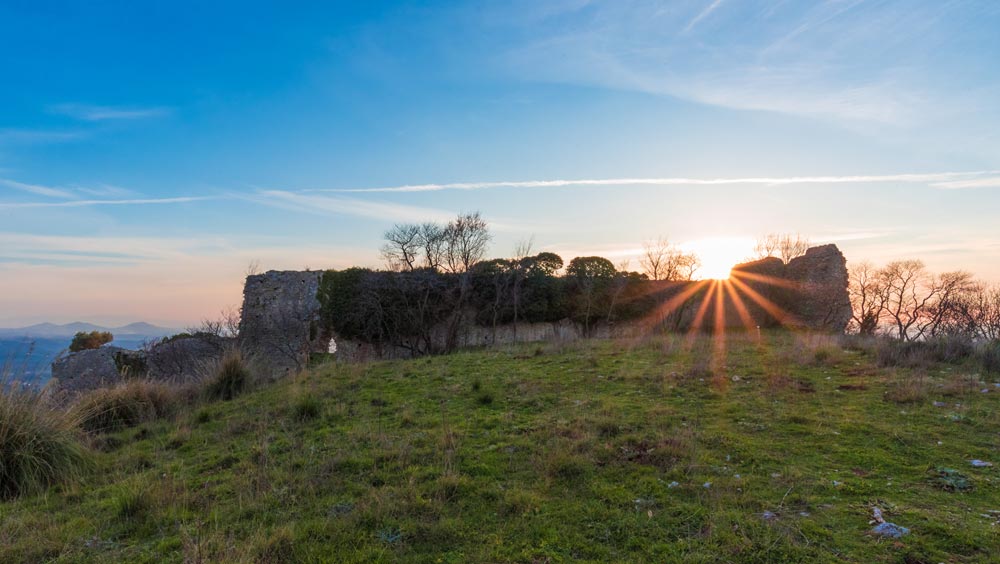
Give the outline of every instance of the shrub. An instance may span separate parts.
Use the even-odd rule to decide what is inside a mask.
[[[896,366],[901,367],[915,368],[926,367],[930,364],[937,362],[952,363],[960,363],[974,356],[975,352],[975,347],[971,338],[963,336],[941,336],[919,341],[902,341],[891,339],[880,339],[877,343],[875,349],[877,363],[881,366],[888,367]]]
[[[171,415],[179,403],[178,393],[168,385],[161,382],[146,380],[132,380],[115,387],[94,390],[80,397],[74,404],[72,409],[84,430],[93,433],[115,431],[159,418]]]
[[[113,336],[110,332],[92,331],[90,332],[77,332],[69,345],[70,352],[78,352],[84,350],[96,349],[102,346],[113,341]]]
[[[242,353],[237,349],[231,349],[225,353],[210,371],[209,375],[204,384],[204,395],[210,399],[219,400],[231,400],[250,388],[253,382],[253,378],[249,363]]]
[[[994,340],[984,345],[980,357],[983,370],[988,373],[1000,374],[1000,340]]]
[[[304,393],[297,397],[293,406],[293,415],[296,420],[303,421],[314,419],[318,417],[322,411],[322,403],[313,393]]]
[[[90,463],[89,453],[81,442],[77,422],[70,412],[50,407],[43,396],[36,392],[8,382],[6,378],[0,378],[0,499],[9,499],[38,492],[52,485],[76,481]]]

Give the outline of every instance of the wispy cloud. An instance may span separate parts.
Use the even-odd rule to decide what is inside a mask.
[[[218,251],[224,249],[228,243],[222,240],[198,238],[131,237],[87,237],[32,234],[0,231],[0,258],[10,261],[21,259],[39,259],[65,261],[76,261],[89,259],[98,259],[106,262],[123,263],[134,263],[138,261],[174,259],[182,258],[199,251],[213,250]]]
[[[182,197],[158,198],[146,198],[95,200],[76,200],[57,202],[0,202],[0,209],[23,209],[46,208],[67,208],[101,206],[153,205],[177,204],[220,199],[224,196],[186,196]]]
[[[71,187],[78,192],[92,197],[103,198],[128,198],[137,196],[135,192],[126,188],[103,183],[95,186],[79,186],[75,185]]]
[[[255,196],[247,197],[252,201],[273,207],[295,211],[326,215],[332,214],[357,216],[384,220],[401,221],[423,221],[428,220],[445,221],[453,217],[452,213],[437,209],[384,202],[376,202],[352,198],[312,195],[296,192],[280,190],[262,190]]]
[[[933,187],[944,189],[962,189],[985,188],[1000,188],[1000,177],[988,177],[984,178],[980,178],[960,180],[954,180],[943,182],[934,183]]]
[[[171,112],[170,108],[162,107],[140,107],[106,106],[79,104],[59,104],[48,107],[50,112],[67,116],[85,121],[130,120],[143,119],[166,116]]]
[[[2,185],[17,190],[38,195],[57,198],[72,198],[75,196],[72,193],[63,189],[40,185],[20,182],[8,179],[0,179],[0,185]]]
[[[575,84],[669,96],[702,104],[741,110],[765,111],[826,121],[850,128],[889,125],[905,127],[926,124],[935,117],[962,108],[961,115],[981,114],[984,107],[995,108],[995,101],[985,99],[959,104],[941,76],[968,81],[956,68],[929,69],[925,52],[952,44],[954,35],[939,21],[948,14],[968,17],[969,7],[957,2],[919,4],[899,1],[879,2],[844,0],[821,2],[771,2],[762,10],[757,2],[737,2],[731,7],[720,0],[701,0],[694,9],[684,9],[691,3],[665,3],[655,0],[595,0],[589,8],[590,16],[541,21],[530,28],[510,35],[509,48],[498,58],[504,70],[520,78],[542,82]],[[708,18],[722,31],[711,35],[703,28]],[[981,87],[986,74],[980,73],[974,80]]]
[[[641,178],[631,177],[596,179],[569,179],[444,183],[415,184],[390,187],[310,189],[302,192],[380,193],[430,192],[448,190],[479,190],[501,188],[551,188],[581,186],[626,186],[630,185],[667,186],[760,185],[837,184],[890,183],[939,183],[991,174],[996,174],[1000,171],[968,171],[966,172],[911,173],[884,175],[799,176],[775,177],[712,178],[664,177]]]
[[[76,140],[85,137],[87,134],[81,131],[70,131],[38,129],[8,128],[0,128],[0,144],[8,143],[27,144],[56,143]]]
[[[713,0],[688,23],[684,28],[684,32],[689,32],[701,21],[717,9],[722,2],[722,0]]]

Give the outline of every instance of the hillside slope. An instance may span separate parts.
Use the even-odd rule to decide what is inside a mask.
[[[876,368],[868,352],[843,350],[831,341],[775,333],[758,342],[730,339],[724,350],[707,339],[658,338],[643,342],[590,342],[459,353],[451,356],[356,365],[327,365],[226,402],[205,404],[170,421],[159,421],[100,438],[99,468],[84,484],[0,505],[0,560],[7,562],[185,562],[251,561],[272,562],[637,562],[641,561],[730,562],[986,562],[1000,543],[1000,486],[996,467],[973,468],[972,458],[1000,463],[1000,388],[962,367],[932,366],[920,371]],[[911,533],[897,540],[870,535],[873,506]]]

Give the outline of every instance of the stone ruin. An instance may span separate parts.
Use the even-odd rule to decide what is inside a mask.
[[[829,244],[808,249],[804,255],[792,259],[786,264],[780,259],[772,257],[735,266],[731,275],[760,296],[781,310],[782,319],[753,300],[744,299],[752,317],[758,325],[765,326],[783,325],[794,328],[836,333],[843,333],[853,316],[848,291],[849,281],[845,258],[835,244]]]
[[[323,271],[269,271],[263,274],[248,276],[245,283],[240,325],[240,342],[245,351],[249,351],[275,371],[286,372],[304,368],[311,353],[328,353],[331,340],[331,331],[322,324],[321,305],[318,295]]]
[[[264,274],[249,276],[245,284],[240,333],[243,346],[269,361],[275,369],[288,371],[303,367],[311,354],[332,352],[338,360],[347,361],[406,357],[407,351],[376,347],[369,343],[339,339],[324,321],[318,296],[322,272],[270,271]],[[787,264],[775,257],[735,266],[733,274],[781,315],[744,296],[743,301],[754,324],[763,327],[783,325],[796,329],[838,333],[843,332],[851,318],[846,259],[835,244],[809,248],[804,255],[793,259]],[[585,336],[582,328],[572,321],[564,320],[556,323],[518,323],[516,327],[503,325],[496,330],[468,323],[459,332],[457,346],[579,339]],[[628,335],[649,328],[626,324],[618,327],[600,326],[591,336],[608,337]],[[688,306],[677,327],[687,328],[701,304],[696,296]],[[726,303],[726,326],[739,327],[744,322],[732,303]],[[673,292],[680,293],[692,283],[674,284]],[[706,304],[706,319],[714,319],[713,304]],[[446,337],[442,328],[438,337],[443,341]]]
[[[271,271],[246,278],[240,328],[240,348],[254,356],[273,376],[304,369],[313,353],[333,353],[338,360],[350,361],[405,357],[410,353],[367,343],[339,339],[325,321],[323,312],[319,294],[323,271]],[[724,317],[727,327],[739,327],[749,321],[759,327],[783,325],[794,329],[842,333],[851,319],[846,260],[838,248],[831,244],[812,248],[787,264],[775,257],[734,266],[731,287],[742,288],[743,316],[733,300],[725,302]],[[153,379],[186,381],[197,377],[207,364],[220,357],[226,347],[235,345],[217,337],[201,335],[165,340],[143,352],[110,347],[76,353],[53,362],[53,377],[61,390],[80,391],[113,384],[130,374],[146,373]],[[573,340],[584,337],[582,327],[568,319],[553,323],[527,323],[489,328],[469,323],[461,327],[456,344],[461,347],[542,341]],[[672,323],[674,329],[690,329],[697,310],[703,310],[703,319],[714,320],[716,303],[704,289],[690,298]],[[628,336],[652,329],[641,323],[601,326],[589,336],[603,337]],[[665,299],[684,292],[700,282],[678,283],[648,282],[666,290]],[[443,327],[438,338],[447,339]],[[747,299],[752,292],[760,299]]]

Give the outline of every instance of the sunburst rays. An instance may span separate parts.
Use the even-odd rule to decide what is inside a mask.
[[[699,334],[711,334],[711,343],[709,364],[717,380],[726,376],[729,333],[735,331],[753,335],[759,339],[759,327],[776,324],[795,329],[802,326],[796,317],[775,302],[769,289],[790,292],[798,291],[800,286],[795,282],[735,268],[727,280],[704,280],[687,284],[666,299],[649,315],[644,320],[644,328],[650,331],[663,326],[667,319],[673,315],[676,327],[687,327],[685,340],[688,350],[692,348]]]

